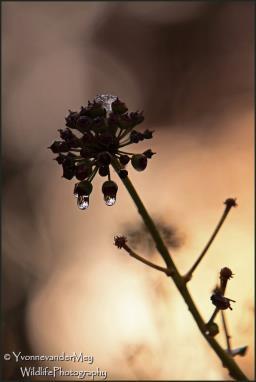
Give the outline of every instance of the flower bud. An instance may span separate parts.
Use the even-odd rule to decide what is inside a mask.
[[[76,128],[76,123],[79,116],[80,115],[76,112],[72,112],[70,109],[69,111],[69,115],[65,118],[66,122],[66,126],[67,126],[74,129]]]
[[[97,103],[95,100],[93,103],[88,102],[88,107],[86,109],[86,115],[92,118],[106,116],[106,111],[102,105],[101,103]]]
[[[149,159],[153,157],[152,156],[156,154],[157,153],[152,152],[152,150],[150,149],[147,150],[142,153]]]
[[[131,112],[130,115],[131,122],[133,126],[137,125],[143,122],[144,120],[143,112]]]
[[[119,122],[119,126],[123,129],[127,129],[131,127],[132,125],[133,127],[132,122],[129,116],[127,115],[129,114],[125,114],[121,116],[120,115]]]
[[[75,196],[79,196],[86,195],[87,196],[91,194],[93,187],[90,181],[86,180],[76,183],[74,189],[74,194]]]
[[[143,134],[137,131],[133,130],[130,134],[130,141],[133,143],[138,143],[140,141],[144,140],[144,138]]]
[[[236,198],[229,198],[223,203],[227,205],[226,206],[230,208],[233,207],[237,207]]]
[[[71,158],[70,157],[66,157],[62,164],[63,170],[63,177],[69,180],[71,180],[75,174],[75,167],[74,160]]]
[[[127,238],[124,236],[115,236],[114,239],[114,245],[118,247],[120,249],[124,247],[127,241]]]
[[[155,132],[147,129],[146,129],[143,134],[144,138],[147,139],[151,139],[153,136],[153,132]]]
[[[143,171],[147,166],[147,157],[143,154],[136,154],[132,156],[131,162],[133,167],[138,171]]]
[[[225,267],[221,269],[220,274],[220,279],[227,280],[228,280],[233,277],[233,273],[232,273],[231,269],[227,268],[229,267]]]
[[[113,102],[112,103],[112,111],[115,113],[119,114],[123,114],[128,111],[128,109],[125,104],[126,103],[121,102],[118,98]]]
[[[230,309],[232,310],[232,307],[230,305],[230,301],[235,302],[235,301],[225,297],[221,294],[220,293],[216,293],[212,295],[211,298],[212,303],[219,309],[221,310],[225,310],[229,308]]]
[[[97,117],[93,119],[92,129],[97,133],[98,133],[102,132],[106,130],[106,122],[104,117]]]
[[[68,128],[64,129],[65,130],[61,129],[58,130],[60,133],[61,140],[62,139],[66,141],[72,138],[73,136],[73,135],[72,131]]]
[[[88,132],[91,127],[93,122],[92,118],[91,118],[87,116],[80,116],[77,121],[76,126],[77,129],[82,133]]]
[[[53,153],[55,153],[68,152],[69,151],[69,147],[67,143],[66,142],[58,141],[54,141],[50,147],[47,147],[52,150]]]
[[[60,153],[55,159],[56,160],[58,164],[62,164],[64,161],[66,157],[67,156]]]

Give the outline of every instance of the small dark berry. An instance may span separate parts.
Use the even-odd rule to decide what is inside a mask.
[[[147,166],[147,157],[143,154],[136,154],[132,156],[131,162],[133,167],[138,171],[144,171]]]
[[[84,147],[80,150],[80,154],[82,157],[87,159],[93,157],[95,154],[95,152],[93,148],[91,147],[86,146]]]
[[[129,156],[127,155],[121,155],[119,159],[121,164],[125,166],[126,165],[127,165],[130,160]]]
[[[109,173],[109,167],[107,166],[101,166],[99,169],[99,175],[103,177],[107,176]]]
[[[98,154],[97,158],[97,162],[99,165],[100,166],[108,166],[111,162],[111,155],[107,152],[102,152]]]
[[[74,189],[74,195],[80,196],[85,195],[90,195],[92,191],[93,187],[90,181],[86,180],[83,181],[79,183],[76,183]]]
[[[75,167],[75,174],[77,179],[79,180],[83,180],[91,175],[92,171],[92,166],[89,160],[87,163],[82,164]]]
[[[102,187],[102,191],[104,195],[104,196],[115,197],[118,189],[118,187],[116,183],[112,181],[107,181],[103,183]]]
[[[128,171],[123,169],[121,169],[118,173],[118,174],[121,179],[125,179],[128,175]]]

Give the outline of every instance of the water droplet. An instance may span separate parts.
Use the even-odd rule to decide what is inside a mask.
[[[117,99],[117,96],[115,96],[107,94],[101,94],[103,95],[98,95],[95,97],[95,101],[101,103],[107,112],[111,112],[112,111],[112,107],[111,106],[113,102]]]
[[[104,200],[106,205],[109,206],[113,206],[115,204],[116,200],[116,198],[108,195],[106,195],[105,197],[104,195]]]
[[[85,195],[79,195],[81,196],[77,196],[77,205],[79,209],[84,210],[88,208],[89,206],[89,196]]]

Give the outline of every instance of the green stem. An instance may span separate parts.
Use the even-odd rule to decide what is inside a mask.
[[[230,376],[236,380],[243,381],[248,381],[248,379],[230,355],[226,353],[215,339],[206,334],[206,329],[205,324],[189,292],[187,288],[186,283],[178,271],[154,223],[133,185],[127,176],[122,181],[134,202],[138,209],[138,211],[151,235],[159,252],[163,259],[167,267],[171,272],[171,276],[176,286],[181,294],[199,329],[203,336],[221,360],[224,367],[226,367],[229,371]],[[116,172],[120,171],[120,166],[118,162],[115,158],[112,158],[112,165]]]

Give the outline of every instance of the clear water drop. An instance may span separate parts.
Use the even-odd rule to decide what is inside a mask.
[[[101,103],[107,112],[111,112],[112,111],[112,107],[111,106],[113,102],[117,99],[117,96],[115,96],[107,94],[101,94],[103,95],[98,95],[95,97],[95,101]]]
[[[81,195],[77,197],[77,205],[79,209],[84,210],[88,208],[89,206],[89,196],[85,195]]]
[[[104,198],[105,204],[108,206],[113,206],[115,204],[116,200],[116,198],[108,195],[107,194]]]

